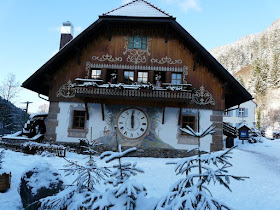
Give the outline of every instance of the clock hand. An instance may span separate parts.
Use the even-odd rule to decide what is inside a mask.
[[[134,126],[134,110],[132,110],[131,121],[131,127],[133,130]]]

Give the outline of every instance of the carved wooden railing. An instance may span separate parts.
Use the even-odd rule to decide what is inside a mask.
[[[193,94],[191,90],[185,90],[175,91],[162,89],[158,90],[146,89],[125,89],[113,88],[91,87],[74,87],[75,95],[77,97],[99,97],[106,96],[131,97],[152,98],[161,98],[172,99],[191,100],[193,96]]]

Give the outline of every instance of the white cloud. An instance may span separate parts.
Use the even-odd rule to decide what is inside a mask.
[[[187,11],[191,9],[198,10],[196,11],[201,11],[201,8],[199,4],[199,0],[184,0],[180,2],[180,6],[181,5],[183,10],[186,11]]]
[[[165,0],[166,3],[169,4],[175,5],[179,7],[179,8],[185,12],[189,12],[187,11],[192,10],[201,11],[202,9],[200,5],[200,0]]]
[[[132,1],[133,0],[122,0],[122,3],[121,4],[123,5],[128,3]]]

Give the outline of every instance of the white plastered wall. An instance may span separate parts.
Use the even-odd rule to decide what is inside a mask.
[[[179,144],[177,139],[178,127],[179,108],[165,108],[165,120],[164,124],[159,124],[155,131],[158,135],[161,140],[176,149],[181,149],[188,150],[197,147],[197,145]],[[85,110],[83,103],[79,103],[59,102],[60,112],[57,117],[58,121],[58,125],[56,129],[57,137],[57,142],[79,142],[81,138],[73,137],[68,137],[68,130],[72,125],[72,110]],[[102,119],[101,104],[88,104],[89,114],[89,118],[90,120],[86,122],[86,127],[88,128],[88,132],[86,138],[90,140],[91,134],[91,127],[92,129],[92,139],[96,139],[103,135],[104,127],[110,128],[106,123],[106,118],[103,122]],[[200,129],[204,130],[211,125],[210,117],[212,114],[212,110],[204,110],[200,109]],[[203,150],[210,151],[210,145],[212,141],[212,137],[213,136],[209,135],[201,139],[201,147]],[[187,110],[192,112],[197,113],[197,109],[183,109],[182,112]],[[159,118],[159,122],[162,122],[162,116],[160,113]],[[105,112],[105,118],[107,115],[106,110]]]
[[[68,128],[71,128],[72,124],[72,117],[71,110],[75,110],[79,109],[81,110],[85,110],[85,108],[84,104],[80,103],[59,102],[60,113],[59,113],[57,117],[58,121],[58,126],[56,127],[57,139],[58,142],[79,142],[81,138],[73,137],[68,137]],[[104,128],[106,126],[106,122],[102,120],[101,104],[94,104],[90,103],[92,104],[88,104],[89,116],[90,121],[86,121],[86,127],[88,128],[88,132],[86,138],[90,140],[91,134],[91,127],[92,129],[92,139],[95,139],[101,136]]]

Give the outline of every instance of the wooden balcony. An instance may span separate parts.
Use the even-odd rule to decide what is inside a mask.
[[[117,87],[87,86],[88,87],[75,86],[74,89],[75,93],[75,97],[80,98],[89,98],[106,99],[110,98],[110,99],[135,100],[144,99],[151,101],[170,101],[170,100],[178,102],[182,102],[184,103],[190,101],[192,98],[192,90],[160,89],[154,89],[144,88],[134,87],[136,88],[130,87]]]

